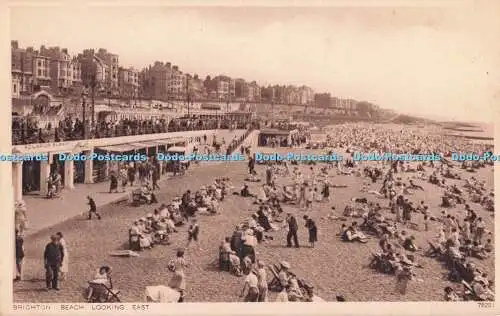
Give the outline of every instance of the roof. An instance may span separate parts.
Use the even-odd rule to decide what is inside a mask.
[[[132,151],[136,150],[138,148],[129,144],[124,144],[120,145],[104,146],[97,147],[97,149],[102,150],[108,152],[113,152],[120,153]]]
[[[221,105],[217,104],[203,104],[199,107],[202,109],[221,109]]]
[[[262,129],[261,131],[260,129],[260,134],[275,135],[290,135],[292,131],[276,129]]]
[[[182,142],[185,142],[185,139],[181,137],[173,137],[175,138],[164,139],[153,141],[159,145],[165,145],[174,144]]]
[[[167,152],[186,152],[187,150],[187,148],[185,147],[174,146],[169,148],[168,147]]]

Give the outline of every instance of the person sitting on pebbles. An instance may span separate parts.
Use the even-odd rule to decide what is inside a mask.
[[[94,285],[102,284],[111,289],[113,288],[111,277],[111,268],[106,265],[102,265],[98,270],[94,276],[93,280],[89,282],[89,286],[87,290],[88,294],[87,297],[87,301],[91,301],[94,297],[94,300],[101,301],[107,293],[102,288]]]
[[[289,301],[300,301],[304,299],[304,297],[300,288],[296,275],[292,273],[289,273],[290,277],[289,280],[289,284],[288,297]]]
[[[280,271],[278,275],[278,278],[280,282],[281,287],[283,288],[288,287],[289,283],[289,274],[290,264],[286,261],[281,261],[280,264]]]
[[[451,287],[447,286],[444,290],[444,300],[447,301],[460,301],[460,299],[456,292]]]
[[[357,241],[362,243],[366,243],[367,242],[367,238],[366,237],[363,233],[359,231],[353,226],[349,226],[345,231],[343,234],[342,239],[345,241],[350,241],[348,242]]]
[[[232,250],[229,253],[230,271],[233,275],[238,276],[238,277],[242,275],[241,268],[241,261],[236,252]]]

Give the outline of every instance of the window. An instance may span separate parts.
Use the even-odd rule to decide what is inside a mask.
[[[42,70],[40,69],[38,69],[38,76],[42,76]]]
[[[13,92],[16,93],[17,93],[17,86],[15,83],[13,87]]]
[[[38,67],[41,67],[42,66],[42,62],[40,59],[38,62]]]

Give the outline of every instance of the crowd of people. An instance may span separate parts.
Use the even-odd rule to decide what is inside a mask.
[[[217,266],[221,270],[243,279],[241,296],[245,302],[264,302],[269,300],[269,291],[278,291],[276,301],[321,301],[314,292],[314,286],[290,271],[293,263],[281,261],[277,264],[267,264],[259,254],[284,231],[286,248],[302,248],[306,243],[313,251],[322,236],[317,224],[320,220],[336,227],[337,239],[348,247],[356,247],[357,242],[369,244],[376,240],[378,251],[371,254],[369,266],[379,272],[395,276],[395,293],[403,295],[410,291],[412,282],[423,282],[418,273],[427,267],[422,264],[428,256],[438,259],[448,271],[447,276],[450,286],[443,288],[443,299],[448,301],[467,300],[494,300],[493,279],[477,264],[494,254],[493,232],[488,231],[485,218],[494,215],[494,193],[478,175],[483,169],[492,167],[487,163],[460,164],[452,162],[447,158],[452,151],[476,152],[481,153],[494,150],[491,145],[471,143],[460,138],[447,137],[415,129],[392,129],[382,125],[343,124],[326,131],[326,147],[346,153],[345,160],[339,161],[313,162],[309,161],[269,162],[257,169],[250,149],[242,149],[248,156],[248,178],[233,195],[252,202],[253,207],[244,215],[231,233],[223,237],[218,247]],[[184,254],[193,243],[198,244],[199,235],[203,233],[201,215],[223,215],[222,205],[231,190],[237,185],[226,178],[217,178],[213,183],[203,186],[194,193],[190,190],[135,221],[129,231],[129,245],[131,250],[140,251],[162,244],[170,244],[169,236],[180,231],[179,227],[187,226],[187,239],[170,262],[167,269],[173,274],[168,286],[180,292],[179,303],[186,298],[186,269],[190,266]],[[355,161],[352,156],[355,151],[426,154],[435,153],[442,155],[441,161],[377,161],[363,162]],[[347,188],[346,184],[334,180],[342,176],[356,178],[361,188],[341,209],[329,206],[336,200],[331,188]],[[163,173],[152,164],[142,171],[123,171],[125,182],[134,182],[136,172],[150,193],[159,188],[150,184],[154,173]],[[432,204],[418,196],[429,191],[440,199],[441,204]],[[300,241],[298,232],[303,226],[308,232],[307,243]],[[316,210],[326,207],[329,211],[316,216]],[[460,293],[455,287],[458,282],[465,290]],[[430,238],[436,233],[437,239]]]
[[[68,116],[60,120],[56,126],[49,122],[43,128],[36,119],[29,116],[15,119],[12,120],[12,141],[14,145],[18,145],[38,143],[56,142],[94,138],[103,138],[162,133],[200,130],[223,129],[246,129],[255,123],[251,121],[246,121],[236,122],[229,119],[217,118],[201,118],[196,115],[191,115],[168,120],[164,118],[152,119],[119,119],[114,121],[104,120],[97,120],[95,127],[89,127],[92,125],[89,119],[85,119],[85,124],[81,118]]]

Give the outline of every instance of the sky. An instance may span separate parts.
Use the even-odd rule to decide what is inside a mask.
[[[437,118],[487,122],[500,112],[500,20],[495,14],[500,8],[494,1],[471,5],[469,1],[455,1],[453,6],[408,6],[392,7],[360,6],[338,7],[247,7],[103,6],[23,6],[11,7],[11,39],[18,40],[21,47],[60,46],[75,54],[86,48],[103,48],[118,54],[121,66],[141,68],[158,60],[178,65],[182,71],[202,76],[223,74],[263,84],[304,84],[319,92],[328,92],[337,97],[368,101],[399,112]]]

